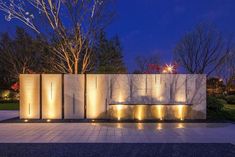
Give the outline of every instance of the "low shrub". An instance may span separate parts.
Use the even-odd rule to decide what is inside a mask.
[[[226,96],[222,94],[215,96],[217,99],[221,99],[226,100]]]
[[[223,100],[219,99],[215,98],[217,97],[208,96],[207,99],[207,108],[210,110],[217,111],[221,111],[223,108],[224,104]]]
[[[226,97],[227,103],[231,104],[235,104],[235,95],[230,95]]]
[[[226,99],[222,99],[218,98],[216,99],[221,102],[223,104],[227,104],[227,103]]]

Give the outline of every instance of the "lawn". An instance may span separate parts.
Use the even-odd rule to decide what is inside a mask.
[[[0,110],[19,110],[19,103],[0,103]]]
[[[226,114],[225,115],[227,119],[235,121],[235,105],[227,104],[225,105],[224,106],[223,110]]]
[[[222,111],[217,112],[219,111],[208,110],[207,113],[207,119],[210,120],[217,121],[224,120],[228,120],[235,121],[235,105],[227,104],[225,104],[222,110]]]

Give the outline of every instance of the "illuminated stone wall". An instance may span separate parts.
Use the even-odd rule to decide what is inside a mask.
[[[84,118],[84,75],[81,74],[77,75],[70,74],[66,74],[65,76],[64,74],[64,118],[67,119],[80,119]]]
[[[106,112],[109,105],[109,85],[110,75],[104,74],[98,74],[100,75],[94,74],[91,74],[87,75],[87,118],[93,119],[94,118],[105,118],[107,113],[108,112]]]
[[[83,119],[85,115],[89,119],[115,119],[119,120],[126,119],[135,119],[139,120],[148,119],[157,119],[161,120],[168,119],[177,119],[181,120],[188,119],[206,119],[206,75],[178,74],[87,74],[85,79],[85,75],[79,74],[80,75],[43,74],[41,87],[42,89],[41,95],[42,99],[42,119],[62,119],[62,111],[63,109],[65,119]],[[33,101],[28,98],[26,90],[34,91],[30,93],[39,93],[39,80],[39,75],[35,75],[38,79],[34,80],[31,75],[21,75],[25,78],[21,80],[21,107],[21,118],[28,117],[29,109],[29,103],[35,105],[30,107],[35,109],[35,118],[38,118],[39,106],[40,101],[39,98],[34,98]],[[24,80],[29,80],[28,85],[24,83]],[[86,97],[85,94],[85,81],[86,83]],[[64,87],[64,91],[62,94],[62,87]],[[64,77],[64,81],[62,83],[62,77]],[[62,103],[64,107],[62,110]],[[34,94],[38,96],[40,94]]]
[[[38,74],[23,74],[25,75],[20,75],[20,118],[23,119],[39,119],[40,117],[40,75]]]
[[[61,119],[62,117],[62,75],[58,74],[42,74],[42,94],[41,92],[42,98],[42,119]]]
[[[141,120],[146,119],[181,119],[179,120],[188,119],[206,119],[206,75],[177,74],[120,74],[98,75],[92,74],[94,75],[88,75],[87,85],[87,90],[88,94],[87,99],[87,111],[88,115],[87,118],[110,119],[115,119],[119,120],[124,119],[137,119]]]

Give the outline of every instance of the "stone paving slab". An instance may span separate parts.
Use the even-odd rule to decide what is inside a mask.
[[[0,143],[230,143],[235,144],[235,124],[227,123],[0,123]]]
[[[17,117],[19,117],[19,111],[17,110],[18,111],[12,110],[14,111],[4,110],[0,110],[0,121],[10,119]]]

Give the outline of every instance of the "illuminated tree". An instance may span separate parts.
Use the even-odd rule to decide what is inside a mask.
[[[43,33],[46,29],[41,25],[43,20],[41,19],[45,19],[46,23],[46,27],[53,33],[56,40],[56,44],[51,47],[52,51],[51,51],[55,57],[51,62],[53,65],[54,71],[64,73],[84,73],[89,70],[91,62],[92,49],[97,32],[99,30],[105,26],[112,16],[112,12],[110,11],[109,0],[105,1],[99,0],[0,0],[0,10],[4,12],[6,20],[9,21],[13,19],[19,20],[28,26],[33,30],[38,33]]]

